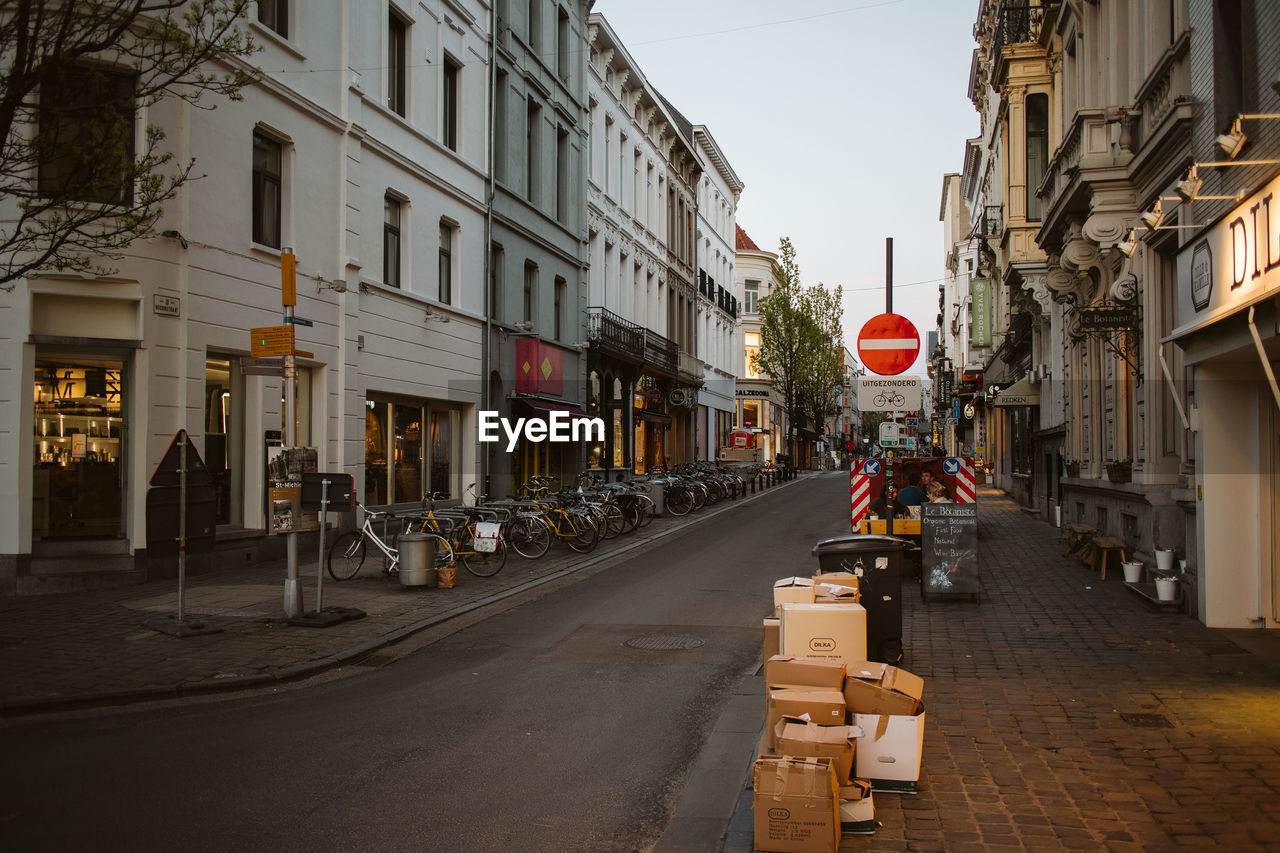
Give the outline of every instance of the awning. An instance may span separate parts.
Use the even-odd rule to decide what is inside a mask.
[[[588,413],[582,409],[567,403],[531,398],[515,398],[515,401],[523,404],[534,410],[535,417],[540,417],[545,421],[547,413],[556,412],[564,412],[574,417],[589,417]]]
[[[635,409],[634,412],[637,418],[666,426],[672,425],[672,418],[668,415],[643,409]]]
[[[818,435],[815,430],[805,427],[797,428],[797,435],[801,438],[810,441],[815,441],[818,439]]]
[[[1038,388],[1032,385],[1029,376],[1024,377],[999,393],[994,404],[997,407],[1028,406],[1038,406],[1040,402],[1040,393]]]

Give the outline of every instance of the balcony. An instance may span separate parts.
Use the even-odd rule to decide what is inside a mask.
[[[652,331],[646,329],[641,331],[643,336],[643,359],[645,363],[658,369],[670,375],[676,375],[679,365],[677,345],[672,341]]]
[[[703,365],[700,359],[689,353],[680,351],[678,363],[680,379],[696,383],[701,383],[705,374]]]
[[[588,307],[586,315],[586,338],[588,345],[610,355],[621,357],[636,362],[644,362],[646,354],[646,330],[601,307]]]
[[[1021,5],[1023,6],[1006,6],[1000,10],[993,46],[993,53],[997,55],[1003,46],[1013,44],[1024,44],[1038,41],[1045,10],[1039,6]]]

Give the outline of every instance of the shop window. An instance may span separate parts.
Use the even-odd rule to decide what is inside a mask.
[[[446,498],[455,498],[460,497],[459,483],[455,482],[461,475],[456,463],[461,455],[456,447],[460,430],[460,415],[456,410],[434,409],[430,413],[430,478],[429,491],[439,493]]]
[[[422,475],[422,406],[396,405],[394,409],[394,474],[392,503],[420,501],[424,495]]]
[[[36,353],[34,373],[34,433],[32,529],[33,541],[103,538],[118,538],[124,536],[125,476],[122,441],[125,432],[123,379],[126,366],[121,359],[84,354]]]
[[[366,404],[366,452],[364,492],[364,504],[370,506],[379,506],[389,503],[388,476],[388,457],[387,448],[389,408],[387,404],[368,400]]]
[[[366,403],[366,457],[364,503],[370,506],[419,502],[434,490],[451,498],[459,498],[461,480],[460,411],[443,405],[437,408],[426,402],[368,399]]]
[[[134,127],[136,75],[103,66],[66,66],[41,85],[38,154],[38,179],[41,196],[51,199],[61,199],[110,204],[129,204],[132,200],[132,164],[135,143]]]
[[[216,522],[221,525],[242,523],[243,469],[243,449],[244,435],[240,411],[243,403],[243,380],[240,373],[238,356],[209,353],[206,357],[204,407],[204,444],[203,459],[213,479],[216,495]]]

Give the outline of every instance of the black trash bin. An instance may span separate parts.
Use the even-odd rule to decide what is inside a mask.
[[[852,534],[818,541],[812,552],[818,559],[822,573],[849,572],[860,577],[861,603],[867,613],[867,652],[870,660],[892,664],[899,664],[903,658],[902,631],[902,574],[903,552],[916,547],[913,541],[885,535]]]

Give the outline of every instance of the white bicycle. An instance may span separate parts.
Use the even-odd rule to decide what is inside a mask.
[[[391,546],[375,531],[373,523],[379,517],[390,523],[398,517],[386,511],[380,512],[371,510],[360,504],[356,504],[365,518],[359,529],[345,533],[336,539],[328,551],[327,566],[330,576],[337,581],[347,580],[355,576],[362,567],[368,551],[367,543],[372,543],[374,547],[384,555],[383,576],[389,579],[398,574],[399,550]],[[434,542],[436,568],[451,565],[455,558],[454,551],[445,537],[423,530],[423,535],[429,536]]]

